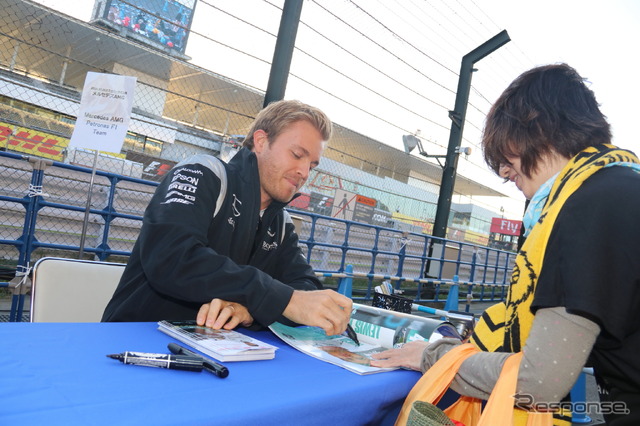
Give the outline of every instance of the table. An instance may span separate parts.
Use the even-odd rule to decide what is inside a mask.
[[[392,424],[407,394],[420,376],[418,372],[403,370],[361,376],[336,366],[308,356],[290,347],[268,331],[241,331],[278,347],[275,360],[228,362],[229,377],[221,379],[207,372],[201,373],[126,365],[106,357],[107,354],[129,351],[168,353],[167,344],[176,340],[157,330],[156,323],[0,323],[0,424],[29,425],[67,425],[72,424],[95,425],[250,425],[329,425]]]

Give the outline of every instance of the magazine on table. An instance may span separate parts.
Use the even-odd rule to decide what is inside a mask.
[[[211,357],[223,362],[232,361],[265,360],[274,358],[277,347],[263,342],[234,330],[215,329],[203,326],[198,326],[195,321],[160,321],[157,328],[165,333]]]
[[[435,341],[444,337],[452,337],[460,339],[460,335],[453,324],[441,320],[387,310],[354,303],[350,323],[358,338],[360,345],[356,344],[352,339],[344,335],[327,336],[322,328],[305,326],[291,327],[278,323],[274,323],[269,327],[278,337],[291,346],[306,354],[327,362],[337,365],[355,373],[363,375],[394,370],[396,368],[378,368],[370,365],[372,355],[392,348],[396,348],[407,342],[417,340]]]

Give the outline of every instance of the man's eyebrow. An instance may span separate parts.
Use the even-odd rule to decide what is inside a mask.
[[[310,152],[304,147],[300,145],[295,144],[293,148],[291,149],[298,149],[303,152],[304,155],[309,156],[310,156]],[[313,161],[310,163],[312,168],[313,168],[317,167],[320,163],[319,159],[318,161]]]

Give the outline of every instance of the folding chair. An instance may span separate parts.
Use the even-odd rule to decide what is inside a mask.
[[[30,322],[100,322],[105,306],[112,296],[124,270],[126,264],[49,257],[45,257],[37,261],[33,269],[31,295]]]

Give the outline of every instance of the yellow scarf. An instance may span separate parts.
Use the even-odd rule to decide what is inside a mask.
[[[539,274],[542,269],[547,243],[557,217],[565,202],[581,185],[584,181],[607,165],[616,162],[640,163],[639,159],[629,151],[619,149],[611,145],[600,145],[601,146],[587,148],[571,159],[561,172],[552,187],[546,204],[543,209],[539,219],[532,229],[516,258],[506,301],[492,306],[485,311],[475,328],[471,341],[481,350],[491,352],[518,352],[522,350],[530,332],[534,316],[530,310],[534,295]],[[559,422],[554,418],[554,424],[568,424],[567,420]]]

